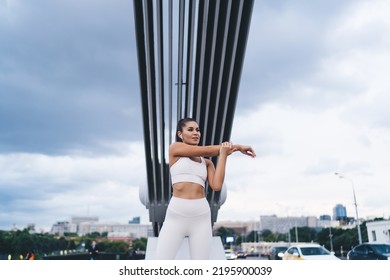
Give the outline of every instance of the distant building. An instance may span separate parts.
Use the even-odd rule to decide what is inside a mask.
[[[140,218],[138,215],[137,217],[133,217],[133,219],[129,221],[129,224],[140,224],[141,219]]]
[[[375,242],[386,243],[390,244],[390,220],[380,220],[382,221],[377,221],[367,222],[366,225],[368,237],[369,242]]]
[[[131,235],[131,233],[123,233],[109,232],[107,238],[110,241],[120,241],[125,242],[131,245],[132,241],[135,239],[134,236]]]
[[[143,225],[135,223],[131,224],[105,223],[99,223],[99,217],[80,217],[74,216],[68,221],[62,221],[58,222],[52,226],[51,233],[54,234],[64,235],[66,233],[75,233],[82,236],[83,235],[94,233],[100,233],[98,234],[108,233],[108,235],[114,236],[117,238],[123,237],[128,239],[130,237],[134,239],[143,237],[147,237],[154,236],[153,232],[153,228],[151,224],[147,225]]]
[[[347,214],[346,207],[340,204],[337,204],[333,209],[333,219],[341,222],[345,222],[345,224],[348,220]]]
[[[318,219],[313,216],[303,217],[305,216],[297,217],[278,217],[275,215],[269,215],[267,216],[260,216],[260,230],[269,230],[273,232],[284,233],[288,233],[291,228],[298,227],[309,227],[314,228],[318,227]]]
[[[223,227],[233,229],[236,234],[240,236],[245,236],[252,232],[253,231],[259,231],[259,221],[250,221],[246,222],[238,221],[222,221],[214,223],[214,231],[216,231],[220,228]]]
[[[66,233],[71,232],[75,232],[71,229],[71,225],[69,221],[58,221],[57,223],[52,226],[51,231],[52,234],[57,234],[61,236],[65,234]]]
[[[73,224],[78,224],[87,222],[91,223],[95,222],[96,224],[99,220],[100,219],[96,216],[71,216],[70,222]]]
[[[331,221],[331,216],[329,215],[321,215],[319,218],[320,221]]]
[[[312,216],[292,217],[278,217],[275,215],[269,215],[267,216],[260,216],[259,221],[243,222],[237,221],[239,222],[226,221],[218,222],[214,224],[214,229],[216,230],[220,227],[232,228],[239,235],[247,235],[253,231],[258,231],[269,230],[273,232],[284,233],[288,233],[292,227],[308,227],[313,228],[335,226],[328,221],[324,222],[319,221],[316,217]]]

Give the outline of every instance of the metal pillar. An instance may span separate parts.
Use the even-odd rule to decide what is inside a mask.
[[[192,117],[197,120],[202,131],[202,145],[218,144],[230,139],[231,131],[252,13],[253,0],[174,0],[134,0],[134,12],[141,100],[144,129],[145,154],[147,174],[147,198],[144,203],[149,212],[150,220],[153,224],[156,237],[165,217],[166,209],[172,193],[166,153],[174,135],[177,121],[184,117]],[[218,211],[221,205],[221,193],[214,191],[207,186],[206,191],[212,214],[212,224],[216,221]],[[217,165],[217,158],[212,158],[213,163]]]

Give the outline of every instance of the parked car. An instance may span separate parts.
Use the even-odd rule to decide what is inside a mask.
[[[261,255],[259,253],[254,251],[251,251],[247,253],[247,257],[258,257]]]
[[[229,250],[225,250],[225,258],[228,260],[233,260],[237,259],[237,256],[233,251]]]
[[[237,251],[236,253],[237,259],[246,259],[247,257],[247,253],[244,251]]]
[[[280,253],[284,253],[288,248],[288,246],[274,246],[272,247],[271,247],[267,255],[269,260],[281,260],[282,258],[277,255]]]
[[[290,247],[283,253],[279,253],[278,255],[284,260],[340,260],[336,256],[325,248],[318,244],[308,243],[309,244],[305,244],[295,245]]]
[[[348,260],[390,260],[390,244],[378,243],[372,243],[366,242],[368,243],[363,243],[354,247],[351,251],[348,252],[347,257]]]

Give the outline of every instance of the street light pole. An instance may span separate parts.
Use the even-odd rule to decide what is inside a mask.
[[[362,244],[362,238],[360,226],[360,222],[358,214],[357,204],[355,190],[353,181],[349,178],[344,176],[339,173],[335,172],[335,175],[342,179],[346,179],[350,181],[352,186],[354,202],[356,215],[358,236],[359,240],[359,244]]]
[[[330,246],[330,251],[333,252],[334,252],[333,247],[333,242],[332,237],[333,237],[331,229],[331,226],[329,226],[329,232]]]

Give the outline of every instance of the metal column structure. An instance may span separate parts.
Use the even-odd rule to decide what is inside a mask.
[[[251,19],[254,0],[133,0],[141,98],[144,130],[144,137],[147,179],[147,189],[144,203],[149,212],[150,221],[153,223],[154,233],[157,237],[164,219],[171,192],[167,155],[168,148],[174,138],[177,120],[184,117],[192,117],[197,120],[202,132],[201,145],[219,144],[230,139],[231,131]],[[212,214],[212,224],[216,221],[218,211],[221,205],[221,193],[214,191],[207,186],[206,191]],[[217,165],[217,158],[212,158],[213,162]]]

